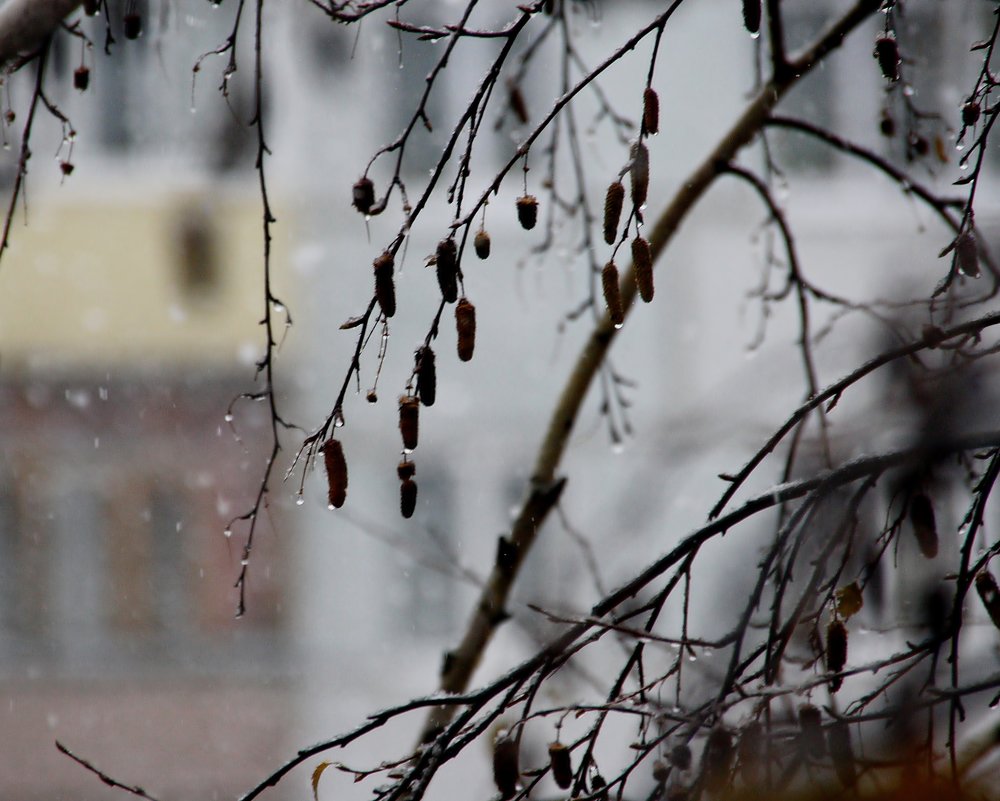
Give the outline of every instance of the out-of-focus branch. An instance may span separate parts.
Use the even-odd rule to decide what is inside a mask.
[[[46,37],[55,31],[62,20],[80,6],[80,0],[8,0],[0,9],[0,63],[5,64],[20,55],[28,53],[38,48]]]
[[[556,473],[587,392],[618,332],[606,313],[596,324],[573,368],[555,408],[532,470],[531,489],[515,521],[510,540],[517,553],[512,565],[498,560],[476,605],[461,644],[449,654],[442,676],[441,689],[447,692],[462,692],[467,686],[503,613],[503,607],[518,570],[554,503],[539,503],[557,486],[561,489]],[[773,76],[759,91],[711,153],[687,179],[653,226],[649,241],[654,264],[665,250],[687,215],[727,164],[757,135],[771,111],[788,89],[841,43],[846,36],[880,7],[880,0],[859,0],[818,38],[816,42],[791,62],[791,68]],[[454,714],[454,707],[447,706],[432,710],[422,735],[428,739],[444,727]],[[638,292],[633,264],[624,276],[621,289],[622,303],[627,316]]]

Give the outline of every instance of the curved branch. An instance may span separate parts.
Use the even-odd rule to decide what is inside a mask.
[[[65,17],[71,13],[81,4],[81,0],[8,0],[0,9],[0,63],[5,64],[20,56],[37,49],[48,35],[54,32]]]

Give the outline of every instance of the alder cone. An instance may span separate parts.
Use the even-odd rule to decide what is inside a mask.
[[[647,134],[657,134],[659,130],[659,102],[657,93],[652,87],[648,87],[644,90],[643,107],[643,126]]]
[[[604,239],[607,244],[612,245],[617,238],[617,232],[623,205],[625,191],[622,183],[616,181],[609,186],[606,195],[604,208],[603,231]]]
[[[519,762],[518,743],[513,737],[503,736],[497,739],[494,745],[493,762],[494,781],[503,799],[508,800],[516,794],[519,775]]]
[[[368,177],[362,177],[353,185],[352,192],[352,203],[359,212],[368,215],[375,202],[375,195],[373,182]]]
[[[558,741],[549,744],[548,751],[552,775],[558,787],[565,790],[571,786],[573,778],[571,756],[570,752],[567,746]]]
[[[749,33],[755,34],[759,33],[762,16],[762,0],[743,0],[742,8],[744,24]]]
[[[914,533],[922,554],[929,559],[936,558],[938,551],[938,539],[934,512],[932,503],[927,495],[919,492],[910,499],[910,518]]]
[[[429,346],[422,346],[417,353],[417,375],[416,392],[421,402],[426,406],[432,406],[436,399],[436,371],[435,354]]]
[[[1000,629],[1000,590],[994,577],[987,570],[976,575],[975,584],[977,592],[995,627]]]
[[[632,145],[631,152],[630,176],[631,182],[631,198],[633,204],[638,211],[645,203],[648,195],[649,175],[649,155],[647,147],[641,141]]]
[[[397,467],[397,474],[400,480],[404,481],[411,478],[415,475],[415,462],[404,460],[399,463]]]
[[[526,230],[530,230],[534,228],[537,222],[538,208],[538,202],[534,195],[526,195],[517,199],[516,206],[519,223]]]
[[[453,303],[457,298],[457,247],[454,239],[448,238],[440,242],[437,247],[436,258],[436,269],[438,282],[443,299],[448,303]]]
[[[899,66],[900,58],[896,39],[889,35],[883,35],[878,37],[875,44],[874,55],[878,62],[883,75],[888,81],[895,82],[899,81]]]
[[[613,260],[609,261],[602,270],[602,283],[603,293],[611,321],[616,326],[622,326],[624,319],[624,311],[620,291],[618,270]]]
[[[464,296],[456,306],[455,313],[457,336],[457,351],[461,361],[470,361],[473,356],[475,345],[476,324],[475,307]]]
[[[74,88],[80,91],[86,91],[89,85],[89,80],[90,70],[85,66],[79,66],[74,72]]]
[[[848,637],[846,628],[840,620],[834,620],[829,625],[827,631],[826,656],[826,668],[832,675],[829,680],[829,685],[831,692],[837,692],[843,684],[843,678],[840,674],[846,664],[848,647]]]
[[[328,494],[329,504],[335,508],[340,508],[345,503],[348,483],[348,475],[346,462],[341,442],[332,438],[325,442],[322,448],[328,483]]]
[[[489,257],[491,249],[491,240],[487,231],[481,228],[477,232],[474,238],[474,247],[476,254],[480,259],[484,260]]]
[[[376,298],[383,313],[387,318],[392,317],[396,310],[396,303],[393,276],[394,270],[394,261],[392,256],[387,250],[374,260],[375,288]]]
[[[648,241],[642,237],[638,237],[632,241],[632,255],[635,272],[636,282],[640,297],[644,302],[648,303],[652,300],[654,293],[652,256]]]
[[[414,513],[417,499],[417,485],[412,479],[408,478],[402,481],[400,487],[400,506],[402,517],[406,519],[411,518]]]
[[[419,401],[414,397],[403,395],[399,401],[399,426],[403,442],[403,446],[406,451],[412,451],[417,449],[419,421]]]

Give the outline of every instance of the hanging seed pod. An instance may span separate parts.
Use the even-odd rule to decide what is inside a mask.
[[[567,789],[571,786],[573,779],[571,756],[570,752],[566,745],[557,741],[549,744],[548,751],[550,766],[553,778],[560,789]]]
[[[608,801],[607,781],[599,774],[595,774],[591,781],[591,789],[595,797],[594,801]]]
[[[537,222],[538,206],[538,200],[532,195],[526,195],[517,199],[516,204],[518,219],[521,226],[526,230],[530,230],[534,228]]]
[[[494,744],[493,763],[494,780],[502,798],[506,800],[511,798],[516,794],[519,775],[519,763],[518,744],[514,738],[507,733],[502,736],[498,737]]]
[[[744,24],[748,32],[752,34],[758,34],[760,29],[762,14],[762,4],[761,0],[743,0],[742,7]]]
[[[957,268],[960,273],[969,277],[978,278],[980,273],[977,242],[974,234],[970,231],[965,231],[959,235],[955,242],[955,259]]]
[[[632,145],[631,152],[630,174],[631,186],[631,198],[634,206],[639,209],[645,204],[648,192],[649,176],[649,155],[647,147],[641,141]]]
[[[730,733],[720,726],[712,730],[707,739],[702,757],[701,769],[704,785],[711,792],[716,793],[723,789],[729,782],[734,753]]]
[[[888,110],[883,110],[879,125],[880,131],[885,137],[890,138],[894,137],[896,132],[896,124],[894,119]]]
[[[436,269],[438,282],[443,299],[448,303],[453,303],[457,298],[457,246],[453,238],[447,238],[438,243],[436,254]]]
[[[822,758],[826,753],[826,744],[823,732],[821,711],[811,704],[805,704],[799,708],[799,721],[802,735],[801,742],[804,753],[814,758]]]
[[[388,318],[394,316],[396,309],[396,303],[393,276],[394,270],[394,261],[392,256],[387,250],[374,260],[373,265],[375,277],[375,290],[376,298],[384,315]]]
[[[899,80],[899,67],[900,59],[897,42],[893,35],[883,34],[877,38],[873,55],[878,61],[882,74],[888,81],[895,82]]]
[[[83,64],[74,71],[74,88],[81,92],[86,91],[89,85],[90,69]]]
[[[399,401],[399,426],[405,451],[410,452],[416,449],[418,440],[419,408],[419,401],[414,397],[403,395]]]
[[[400,489],[400,506],[402,517],[406,519],[411,518],[414,513],[417,499],[417,484],[411,479],[407,478],[401,482]]]
[[[834,620],[829,625],[827,629],[826,656],[826,666],[829,673],[833,674],[829,680],[830,691],[836,693],[843,684],[843,676],[839,674],[843,669],[847,661],[848,638],[847,631],[843,623],[838,620]]]
[[[659,760],[654,760],[652,767],[652,778],[659,784],[664,784],[669,777],[670,773],[668,766],[663,762]]]
[[[689,746],[683,743],[674,746],[671,750],[668,758],[672,765],[679,770],[684,771],[690,769],[692,762],[692,754]]]
[[[642,237],[636,237],[632,243],[632,255],[635,272],[636,283],[641,299],[648,304],[652,300],[654,293],[652,256],[648,241]]]
[[[328,482],[328,496],[329,504],[335,508],[341,508],[345,502],[348,482],[348,476],[346,463],[341,442],[332,438],[324,443],[322,449]]]
[[[397,474],[400,481],[405,481],[412,478],[415,474],[415,463],[404,459],[404,460],[399,463],[397,467]]]
[[[977,123],[980,117],[981,112],[981,108],[978,102],[970,101],[964,104],[962,108],[962,121],[964,126],[971,127]]]
[[[602,270],[602,288],[611,321],[616,327],[620,327],[624,320],[624,313],[620,291],[618,270],[613,260],[609,261]]]
[[[139,14],[134,12],[125,14],[123,18],[123,32],[126,39],[133,40],[137,39],[140,35],[142,30],[141,18]]]
[[[491,248],[491,239],[486,229],[480,228],[477,232],[474,238],[474,247],[476,254],[479,258],[484,260],[489,257]]]
[[[835,720],[827,730],[827,742],[834,768],[841,783],[846,787],[852,787],[856,781],[856,772],[849,725],[845,720]]]
[[[605,242],[610,245],[614,243],[617,237],[617,232],[624,199],[624,187],[620,181],[616,181],[609,186],[606,195],[604,209],[603,232]]]
[[[646,134],[653,135],[657,134],[659,130],[659,102],[657,93],[652,87],[648,87],[644,90],[643,107],[643,127]]]
[[[910,499],[909,512],[911,524],[921,552],[928,559],[936,558],[938,551],[938,539],[934,512],[932,503],[927,495],[919,492]]]
[[[760,724],[752,721],[743,731],[740,736],[738,748],[738,758],[739,770],[744,782],[749,786],[756,786],[761,781],[761,768],[765,760],[764,746],[765,742],[763,730]]]
[[[432,406],[436,398],[436,373],[435,354],[429,346],[422,346],[417,352],[417,358],[416,371],[417,375],[416,392],[421,402],[426,406]]]
[[[995,627],[1000,629],[1000,589],[991,573],[983,569],[976,577],[975,584],[977,592]]]
[[[371,209],[375,202],[375,194],[373,182],[368,177],[362,177],[353,185],[352,192],[352,201],[355,208],[362,214],[369,214]]]
[[[369,390],[366,395],[366,401],[373,404],[377,402],[378,398],[377,394],[375,390]]]
[[[460,360],[465,361],[471,361],[475,346],[476,323],[475,308],[464,296],[456,306],[455,313],[457,336],[457,349]]]

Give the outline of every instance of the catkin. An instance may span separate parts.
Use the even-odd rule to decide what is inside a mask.
[[[743,0],[742,7],[743,16],[745,27],[751,34],[755,34],[759,33],[762,16],[762,4],[761,0]]]
[[[644,90],[643,105],[643,126],[646,133],[651,135],[659,133],[659,100],[656,92],[652,87],[648,87]]]
[[[846,664],[848,647],[848,637],[846,628],[840,620],[834,620],[829,625],[827,631],[826,654],[826,668],[832,674],[829,680],[829,685],[831,692],[838,692],[843,682],[843,677],[840,673]]]
[[[443,240],[438,244],[436,254],[436,269],[438,282],[443,299],[448,303],[453,303],[457,298],[457,247],[453,238],[448,238]]]
[[[494,745],[493,764],[494,781],[503,799],[510,799],[516,794],[519,775],[519,765],[518,742],[511,736],[505,735],[497,738]]]
[[[619,180],[609,186],[606,195],[604,208],[603,233],[605,242],[610,245],[614,243],[617,237],[617,232],[624,199],[625,188]]]
[[[567,789],[571,786],[573,778],[571,756],[570,752],[566,745],[557,741],[549,744],[548,751],[550,766],[553,778],[560,789]]]
[[[417,375],[416,392],[421,402],[426,406],[432,406],[436,398],[436,373],[435,354],[429,346],[422,346],[417,352],[417,358],[416,371]]]
[[[935,516],[932,503],[929,497],[923,493],[918,493],[911,498],[909,511],[911,524],[921,552],[926,558],[931,559],[936,558],[938,551],[938,538],[936,527]]]
[[[346,499],[348,480],[347,466],[341,442],[332,438],[325,442],[322,448],[328,483],[328,494],[329,504],[336,508],[342,507]]]
[[[374,260],[375,288],[376,298],[383,313],[387,318],[392,317],[396,310],[396,303],[393,276],[394,270],[394,261],[392,256],[387,250]]]
[[[520,225],[526,230],[530,230],[534,228],[537,222],[538,206],[538,202],[534,195],[526,195],[517,199],[516,204],[517,214]]]
[[[969,230],[959,235],[955,243],[956,265],[959,272],[969,277],[976,278],[980,275],[978,247],[974,234]]]
[[[474,249],[478,257],[484,260],[489,257],[491,249],[491,240],[488,232],[484,229],[480,228],[477,232],[474,238]]]
[[[455,313],[457,336],[457,351],[461,361],[471,361],[475,347],[476,322],[475,307],[464,296],[456,306]]]
[[[374,184],[368,177],[362,177],[353,186],[352,192],[353,204],[358,211],[363,214],[368,214],[375,202]]]
[[[631,197],[633,205],[638,210],[645,204],[648,192],[649,176],[649,155],[647,147],[641,142],[636,142],[631,149],[630,177],[631,181]]]
[[[652,300],[654,293],[652,256],[648,241],[642,237],[636,237],[632,242],[632,255],[636,282],[640,297],[644,302],[648,303]]]
[[[404,449],[409,452],[417,449],[419,420],[419,401],[414,397],[403,395],[399,401],[399,428],[401,433]]]
[[[417,499],[417,485],[412,479],[408,478],[401,482],[400,489],[400,506],[402,517],[407,519],[411,518],[414,513]]]
[[[622,326],[624,319],[624,313],[620,291],[618,270],[613,260],[609,261],[602,270],[602,283],[603,293],[611,321],[616,326]]]
[[[877,59],[883,76],[891,82],[897,82],[899,78],[899,69],[900,57],[897,42],[894,36],[888,35],[882,35],[877,38],[873,55]]]

